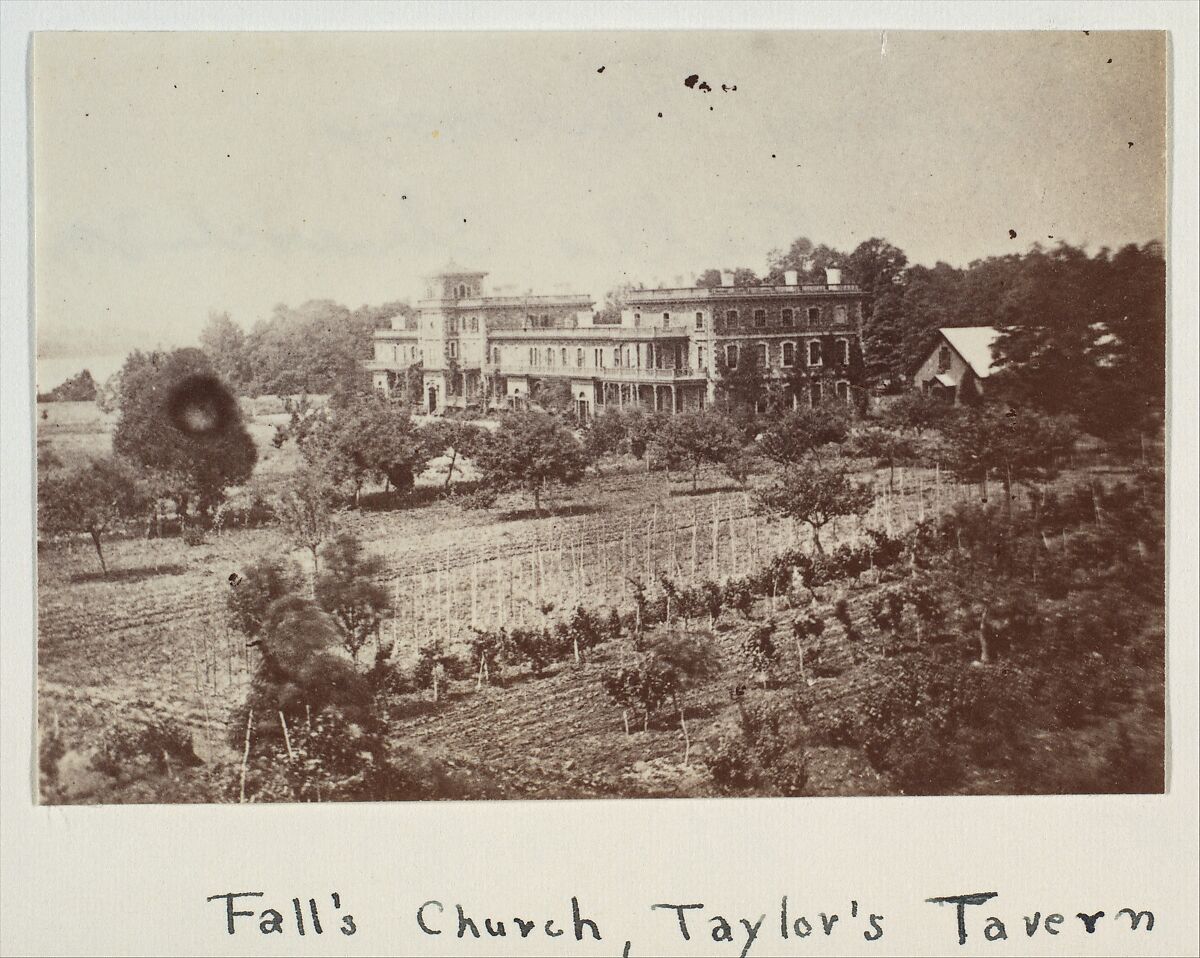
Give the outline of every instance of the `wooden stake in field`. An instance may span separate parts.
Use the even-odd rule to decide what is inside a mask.
[[[718,582],[720,577],[719,558],[719,516],[717,503],[717,499],[714,499],[712,511],[712,558],[711,579]]]
[[[284,736],[286,750],[288,755],[289,761],[294,761],[295,756],[290,741],[290,736],[285,717],[281,709],[278,713]]]
[[[252,707],[248,712],[245,736],[244,748],[240,772],[240,781],[239,802],[244,803],[246,799],[245,790],[248,760],[251,738],[251,731],[254,712]]]

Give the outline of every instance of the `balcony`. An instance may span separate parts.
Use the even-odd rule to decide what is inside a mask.
[[[738,286],[690,287],[648,290],[633,290],[626,295],[629,306],[666,302],[691,302],[715,300],[723,298],[784,298],[798,295],[861,294],[861,288],[854,284],[831,285],[827,284],[806,284],[791,286]]]
[[[686,367],[672,368],[569,366],[535,366],[519,363],[485,363],[481,369],[487,375],[524,376],[535,378],[556,378],[599,379],[613,382],[668,383],[686,381],[701,381],[707,379],[707,372]]]

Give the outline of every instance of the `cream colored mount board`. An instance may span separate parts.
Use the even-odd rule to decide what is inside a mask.
[[[882,32],[839,20],[696,31],[651,21],[507,32],[471,7],[469,29],[329,31],[255,7],[267,31],[77,30],[51,10],[25,6],[29,125],[5,127],[5,164],[24,155],[30,232],[5,221],[5,250],[28,249],[28,271],[4,270],[5,315],[31,303],[27,338],[5,323],[5,429],[30,430],[5,471],[4,950],[22,953],[569,955],[1188,954],[1195,942],[1195,572],[1177,550],[1194,537],[1195,395],[1195,293],[1194,166],[1194,38],[1087,7],[1096,29],[1012,13],[1009,31],[918,18]],[[378,28],[419,26],[380,6]]]

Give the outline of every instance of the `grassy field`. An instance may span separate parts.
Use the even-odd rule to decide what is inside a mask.
[[[717,474],[706,475],[698,492],[630,463],[589,478],[555,502],[552,516],[535,516],[521,499],[502,500],[494,510],[467,511],[450,498],[430,498],[441,481],[437,462],[419,482],[416,503],[401,508],[377,495],[341,519],[385,564],[384,579],[394,591],[395,617],[384,625],[380,641],[395,644],[400,662],[412,662],[418,649],[435,638],[460,651],[479,628],[553,620],[577,605],[630,607],[630,579],[652,583],[660,572],[685,583],[741,575],[808,539],[795,525],[752,515],[748,496]],[[44,543],[38,561],[38,707],[40,727],[56,731],[69,746],[59,765],[64,801],[134,801],[161,798],[163,783],[115,783],[89,769],[88,758],[111,725],[172,719],[193,730],[197,754],[206,764],[179,794],[196,801],[213,797],[199,784],[239,761],[229,744],[231,715],[244,699],[256,658],[225,620],[228,579],[254,557],[289,552],[303,569],[312,568],[306,553],[291,550],[274,528],[224,530],[189,548],[180,538],[116,538],[105,547],[111,574],[103,578],[90,542]],[[730,685],[754,686],[754,678],[736,653],[753,624],[733,615],[721,617],[714,636],[728,680],[709,683],[690,700],[687,743],[677,722],[663,720],[627,735],[620,709],[606,698],[598,675],[623,653],[619,646],[598,648],[582,665],[559,664],[543,679],[513,674],[503,688],[455,681],[436,706],[425,693],[398,697],[388,722],[394,738],[488,784],[492,795],[507,797],[684,796],[714,793],[701,759],[709,743],[738,713]],[[978,489],[952,485],[932,470],[905,473],[896,492],[889,495],[887,472],[864,471],[881,493],[876,507],[863,521],[845,522],[826,532],[826,546],[860,540],[868,528],[900,530],[923,516],[978,495]],[[810,795],[887,794],[892,788],[854,747],[818,743],[808,750]],[[65,461],[110,450],[113,419],[88,404],[50,404],[38,432]],[[862,660],[847,643],[834,642],[824,661],[839,677],[814,682],[805,694],[817,704],[856,699],[877,682],[877,663]],[[282,413],[260,413],[247,422],[261,453],[256,475],[286,474],[300,461],[291,443],[278,450],[270,442]],[[786,602],[761,599],[755,615],[776,625],[780,647],[789,648]],[[873,587],[868,579],[852,596],[853,616],[864,622]],[[968,785],[969,791],[993,792],[1002,786],[982,775]],[[1154,719],[1153,695],[1129,707]],[[827,610],[837,595],[828,589],[815,600]]]

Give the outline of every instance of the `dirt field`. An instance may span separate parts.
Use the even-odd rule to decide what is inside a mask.
[[[401,663],[434,638],[460,650],[479,628],[553,620],[581,603],[590,608],[631,605],[630,578],[651,584],[661,572],[683,583],[744,573],[808,538],[789,522],[768,523],[751,513],[749,498],[717,473],[705,476],[698,493],[629,462],[622,469],[591,477],[554,503],[554,516],[534,517],[526,501],[511,498],[486,511],[467,511],[445,498],[403,508],[346,513],[341,520],[385,561],[384,579],[394,588],[395,618],[384,625],[380,641],[396,644]],[[256,662],[226,622],[227,579],[253,557],[290,551],[302,569],[312,570],[307,553],[292,551],[274,528],[212,532],[203,544],[189,547],[180,538],[111,540],[105,547],[111,575],[104,579],[89,541],[43,544],[39,556],[39,721],[69,742],[63,778],[72,801],[113,800],[101,778],[84,771],[84,758],[111,722],[173,718],[194,730],[197,754],[211,766],[237,761],[227,743],[230,714],[243,700]],[[689,706],[690,766],[681,766],[686,740],[675,722],[626,735],[620,710],[607,699],[597,677],[614,649],[601,649],[582,666],[559,665],[541,680],[517,675],[504,689],[455,682],[437,707],[417,696],[403,702],[391,721],[396,741],[417,746],[457,768],[482,775],[511,797],[709,794],[712,787],[696,759],[715,727],[731,715],[730,689],[718,683],[699,691]],[[826,547],[859,539],[867,528],[899,529],[932,511],[978,495],[978,489],[952,485],[933,470],[903,474],[895,494],[889,494],[886,470],[873,476],[880,498],[869,516],[825,531]],[[113,421],[88,404],[54,404],[39,427],[62,458],[104,452]],[[812,794],[873,794],[885,788],[859,751],[814,747],[809,757]],[[258,473],[287,472],[298,461],[291,443],[277,451],[270,443],[280,413],[259,415],[249,424],[261,451]],[[742,670],[735,653],[749,625],[729,615],[715,634],[730,675]],[[847,678],[836,694],[851,693],[872,681],[870,671],[854,671],[845,649]],[[436,486],[440,480],[436,463],[419,485]],[[855,616],[864,618],[865,592],[854,597]]]

